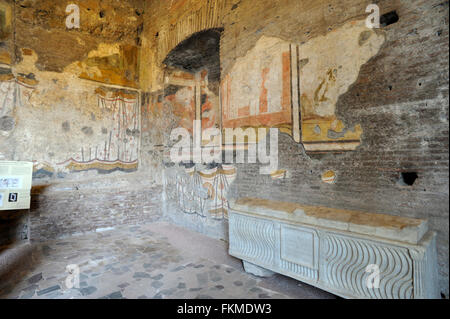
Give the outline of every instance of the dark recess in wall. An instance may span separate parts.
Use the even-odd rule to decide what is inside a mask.
[[[207,68],[209,75],[209,80],[213,82],[219,82],[221,73],[220,66],[220,39],[223,29],[210,29],[208,30],[199,32],[194,34],[190,37],[182,42],[170,52],[164,61],[164,64],[189,72],[194,73]]]
[[[380,23],[381,27],[385,27],[389,25],[393,24],[399,21],[399,17],[396,11],[392,11],[385,14],[380,17]]]
[[[406,186],[413,186],[416,181],[418,178],[418,174],[415,172],[402,172],[400,175],[400,179],[399,181],[401,185]]]

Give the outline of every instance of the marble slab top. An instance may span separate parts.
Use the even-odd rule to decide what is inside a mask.
[[[231,209],[252,214],[283,219],[290,221],[346,231],[398,241],[417,244],[428,231],[428,224],[427,220],[402,217],[376,213],[372,213],[316,206],[309,206],[288,202],[282,202],[256,198],[241,198],[235,201],[230,201]]]

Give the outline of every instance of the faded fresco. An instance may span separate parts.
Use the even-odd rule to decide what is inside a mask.
[[[178,121],[176,127],[186,128],[192,136],[193,134],[193,122],[198,116],[201,121],[202,130],[213,128],[220,128],[220,103],[218,94],[215,93],[208,80],[208,70],[203,70],[195,74],[172,69],[166,73],[166,81],[164,89],[164,96],[163,101],[155,101],[149,106],[151,114],[156,116],[171,109],[173,114]]]
[[[22,49],[23,60],[7,73],[0,76],[0,159],[34,161],[34,178],[64,178],[70,173],[94,171],[100,173],[111,173],[116,171],[131,172],[137,170],[138,166],[141,127],[140,120],[140,97],[137,91],[107,87],[78,77],[84,71],[74,63],[68,66],[65,73],[39,71],[34,64],[38,58],[33,50]],[[40,121],[35,121],[38,115]]]
[[[0,40],[1,44],[0,49],[0,64],[5,64],[10,65],[12,61],[11,53],[12,49],[11,43],[12,44],[11,38],[12,28],[12,5],[9,4],[3,1],[0,1]]]
[[[315,38],[301,45],[289,43],[281,39],[263,36],[245,56],[238,59],[229,73],[223,77],[221,85],[223,128],[270,127],[278,127],[281,131],[292,135],[297,142],[302,142],[307,152],[345,151],[354,150],[361,144],[362,126],[348,127],[336,116],[336,106],[339,96],[345,93],[356,80],[361,66],[378,53],[385,40],[383,36],[367,28],[363,21],[351,21],[324,36]]]
[[[27,77],[23,75],[16,76],[9,71],[9,73],[1,74],[0,77],[0,146],[5,145],[8,139],[13,135],[17,125],[17,114],[27,105],[28,105],[34,91],[38,82],[31,76]],[[3,146],[4,147],[0,147],[0,160],[10,158],[9,149]]]
[[[114,1],[100,3],[93,1],[80,3],[82,18],[81,29],[68,31],[64,22],[66,17],[65,5],[49,1],[39,1],[39,5],[21,5],[9,0],[0,0],[0,160],[31,161],[35,163],[34,177],[38,179],[65,178],[82,178],[100,173],[125,172],[135,171],[138,167],[140,135],[140,95],[135,88],[139,88],[139,36],[142,31],[142,6]]]
[[[302,141],[307,151],[352,150],[359,146],[362,129],[360,125],[353,127],[346,127],[344,123],[336,117],[336,104],[340,96],[346,92],[357,79],[361,66],[367,62],[378,53],[385,40],[385,36],[365,27],[365,21],[351,21],[326,35],[312,39],[299,47],[300,90],[301,122]]]
[[[255,46],[245,57],[238,59],[229,74],[224,76],[221,87],[223,128],[250,127],[281,127],[289,130],[292,122],[292,111],[290,97],[290,65],[289,44],[281,39],[262,37]]]
[[[165,187],[169,198],[175,203],[181,211],[187,214],[195,214],[207,218],[212,218],[217,220],[228,219],[228,214],[229,204],[226,195],[229,187],[236,178],[236,168],[231,165],[222,165],[211,168],[204,168],[193,167],[185,168],[181,173],[177,170],[166,170]]]
[[[90,52],[87,59],[78,63],[78,66],[83,70],[80,74],[80,78],[104,83],[136,88],[139,86],[138,78],[139,70],[138,48],[136,46],[115,44],[111,45],[101,44],[98,49]]]
[[[203,70],[200,73],[201,84],[200,82],[201,89],[200,112],[202,125],[201,126],[203,130],[214,128],[220,128],[221,122],[220,105],[219,92],[219,84],[210,82],[208,72],[207,70]]]
[[[114,90],[103,88],[98,88],[96,92],[98,99],[98,104],[100,109],[111,123],[109,130],[104,127],[99,134],[104,141],[99,145],[82,147],[80,152],[66,161],[56,164],[70,171],[81,171],[94,169],[101,173],[117,170],[126,171],[132,171],[136,170],[138,165],[140,128],[139,103],[139,97],[138,93],[127,93],[122,90]],[[88,127],[85,131],[89,131]]]
[[[163,113],[167,110],[172,110],[173,113],[178,121],[177,127],[186,128],[192,135],[193,131],[193,121],[195,120],[196,100],[195,91],[196,87],[195,82],[194,75],[189,73],[171,69],[167,71],[164,92],[163,109],[158,109],[158,113]]]

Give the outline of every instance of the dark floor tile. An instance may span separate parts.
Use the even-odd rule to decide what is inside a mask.
[[[81,294],[84,296],[88,296],[96,292],[97,290],[97,288],[92,286],[91,286],[84,288],[80,289]]]
[[[152,277],[152,279],[158,281],[162,279],[163,279],[164,275],[162,274],[160,274],[158,275],[154,276],[156,277]]]
[[[37,295],[40,296],[56,291],[61,289],[59,285],[56,285],[39,291],[38,290]]]
[[[133,278],[143,279],[144,278],[151,278],[151,275],[147,273],[141,272],[136,272],[133,276]]]
[[[42,280],[43,278],[42,273],[38,273],[40,274],[37,274],[29,278],[27,281],[29,284],[35,284]]]
[[[158,289],[162,287],[163,285],[164,287],[164,283],[160,281],[156,281],[152,282],[151,286],[154,288]]]
[[[123,297],[121,292],[119,291],[115,292],[114,292],[101,298],[102,299],[122,299]]]

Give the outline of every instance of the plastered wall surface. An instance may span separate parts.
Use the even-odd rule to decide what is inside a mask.
[[[0,128],[2,146],[0,158],[14,160],[26,160],[35,162],[35,177],[39,179],[54,179],[70,177],[73,172],[111,173],[117,171],[136,171],[138,166],[140,135],[140,93],[137,89],[139,81],[138,72],[139,65],[138,38],[142,28],[142,9],[135,3],[119,4],[113,1],[88,1],[80,2],[80,29],[66,29],[66,3],[55,4],[51,1],[17,1],[4,3],[13,14],[3,48],[7,48],[11,63],[5,63],[2,71],[0,96],[2,124]]]

